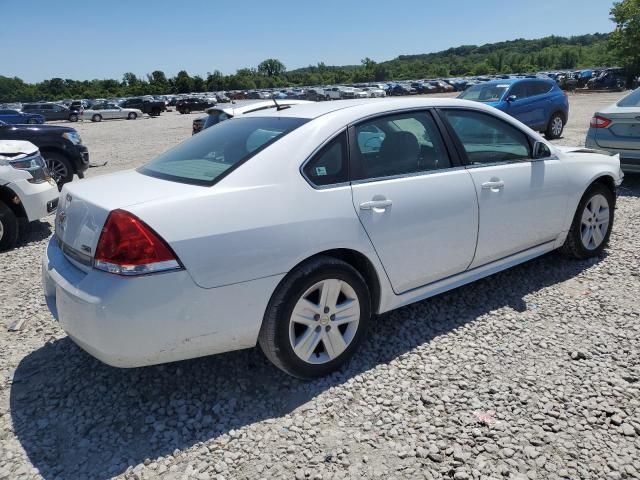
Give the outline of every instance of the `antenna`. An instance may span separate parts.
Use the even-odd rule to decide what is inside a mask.
[[[275,97],[275,92],[272,97],[272,99],[277,109],[277,111],[279,111],[290,108],[290,105],[282,105],[278,104]]]

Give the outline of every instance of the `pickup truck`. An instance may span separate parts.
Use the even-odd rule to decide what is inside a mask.
[[[150,116],[159,116],[161,112],[166,111],[166,107],[165,102],[156,100],[152,97],[135,97],[133,98],[126,99],[120,102],[119,106],[125,108],[131,108],[140,110]]]
[[[45,159],[51,175],[60,187],[65,183],[72,181],[75,173],[80,178],[84,178],[84,172],[89,168],[89,154],[86,146],[82,142],[78,132],[73,128],[60,125],[10,125],[0,121],[0,141],[9,140],[21,140],[30,142],[36,145]]]
[[[0,251],[8,250],[16,244],[19,234],[20,227],[23,222],[31,222],[50,215],[56,210],[58,202],[58,190],[55,183],[49,175],[45,162],[36,146],[30,142],[13,140],[0,140]]]

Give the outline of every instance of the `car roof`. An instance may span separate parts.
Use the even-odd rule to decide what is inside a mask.
[[[438,107],[442,108],[460,106],[478,108],[479,103],[452,98],[366,98],[351,100],[340,100],[328,102],[313,102],[289,107],[281,110],[269,109],[246,114],[246,116],[265,117],[287,117],[313,119],[329,114],[340,111],[356,118],[404,109]]]
[[[497,79],[479,83],[478,85],[487,85],[506,84],[510,85],[521,82],[526,81],[539,81],[543,82],[548,83],[552,82],[552,79],[548,79],[536,77],[526,77],[522,78]]]

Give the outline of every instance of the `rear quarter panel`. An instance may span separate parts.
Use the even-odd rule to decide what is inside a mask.
[[[170,244],[197,284],[206,289],[286,273],[303,260],[319,252],[336,248],[349,248],[364,254],[371,260],[379,274],[383,271],[353,207],[350,185],[318,190],[311,187],[302,176],[299,169],[304,160],[330,135],[321,124],[314,128],[300,128],[252,158],[213,187],[202,187],[203,194],[181,198],[161,199],[127,208],[149,224]]]

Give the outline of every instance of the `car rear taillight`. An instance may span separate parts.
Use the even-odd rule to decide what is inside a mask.
[[[595,115],[591,120],[590,125],[593,128],[607,128],[612,122],[611,120],[605,117],[599,115]]]
[[[165,241],[160,238],[151,228],[134,215],[122,210],[114,210],[109,215],[99,238],[94,261],[94,267],[107,272],[122,275],[139,275],[183,268],[177,257]]]

